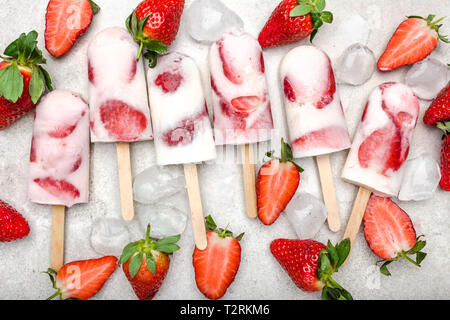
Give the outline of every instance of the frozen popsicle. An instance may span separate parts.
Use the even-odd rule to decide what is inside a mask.
[[[76,204],[88,202],[89,194],[89,109],[85,101],[79,96],[67,90],[55,90],[44,97],[36,108],[30,155],[29,188],[29,199],[34,203],[52,205],[52,248],[51,263],[52,267],[57,269],[62,266],[63,260],[64,228],[64,207],[70,207]]]
[[[412,135],[417,122],[419,110],[419,101],[410,88],[400,83],[390,82],[379,85],[371,94],[365,108],[342,174],[343,179],[360,187],[344,237],[349,238],[353,243],[359,228],[370,194],[374,192],[389,197],[398,195],[403,173],[403,165],[408,155]]]
[[[199,249],[204,249],[206,245],[206,233],[197,174],[196,163],[214,159],[216,155],[215,145],[200,75],[197,65],[191,57],[178,53],[171,53],[159,57],[157,65],[154,69],[150,69],[148,73],[148,90],[154,131],[157,160],[158,165],[184,164],[185,172],[196,244]]]
[[[134,213],[132,194],[132,187],[129,142],[148,140],[153,138],[148,102],[144,69],[142,61],[136,60],[139,48],[125,28],[113,27],[105,29],[97,34],[91,42],[88,49],[88,63],[91,142],[116,142],[118,161],[122,214],[125,220],[132,220]]]
[[[324,200],[328,213],[328,223],[331,231],[338,231],[340,227],[340,221],[330,165],[329,154],[349,148],[351,144],[342,106],[335,82],[334,75],[330,60],[326,53],[313,46],[300,46],[291,50],[284,58],[280,67],[280,73],[284,94],[284,103],[292,150],[294,158],[315,156],[318,166],[321,181]]]
[[[224,33],[221,38],[212,45],[209,55],[210,75],[214,116],[214,128],[216,145],[230,144],[235,145],[242,145],[242,152],[244,176],[244,187],[246,199],[247,214],[253,218],[257,216],[255,183],[255,173],[253,155],[251,144],[271,139],[271,132],[273,128],[273,123],[265,73],[263,53],[258,41],[248,34],[240,31]]]

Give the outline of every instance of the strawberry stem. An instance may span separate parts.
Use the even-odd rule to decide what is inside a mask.
[[[413,260],[409,257],[403,252],[399,252],[401,253],[398,253],[398,255],[404,258],[408,261],[419,267],[421,266],[420,264]]]
[[[140,58],[144,47],[144,43],[142,42],[140,42],[140,45],[137,57],[138,58],[136,58],[138,62]]]

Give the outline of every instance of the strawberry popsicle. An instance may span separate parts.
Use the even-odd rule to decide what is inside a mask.
[[[409,87],[399,83],[389,82],[380,85],[372,92],[365,107],[359,127],[356,134],[343,171],[342,178],[349,182],[360,186],[344,236],[351,240],[352,246],[356,237],[369,199],[372,192],[389,197],[398,195],[403,173],[403,165],[409,153],[410,142],[417,122],[419,111],[419,103],[417,98]]]
[[[342,107],[335,83],[334,75],[330,60],[326,53],[313,46],[300,46],[292,50],[286,55],[281,64],[280,72],[284,93],[284,102],[292,150],[294,158],[298,158],[322,155],[344,150],[350,147],[351,143]]]
[[[33,202],[41,204],[60,205],[70,207],[75,204],[88,202],[89,190],[89,111],[88,106],[82,98],[72,92],[64,90],[55,90],[44,97],[36,108],[33,135],[31,146],[30,159],[29,188],[29,199]]]
[[[211,85],[213,91],[212,98],[214,117],[214,127],[216,145],[231,144],[248,144],[270,140],[273,123],[267,86],[264,62],[262,50],[257,40],[247,33],[234,32],[226,33],[216,42],[212,46],[209,54]]]
[[[152,139],[152,130],[147,97],[144,69],[142,61],[136,60],[139,48],[127,30],[119,27],[105,29],[97,34],[90,44],[88,50],[89,92],[89,98],[91,126],[91,142],[129,142]]]
[[[194,163],[210,160],[216,157],[215,145],[206,103],[199,71],[193,59],[180,53],[170,53],[159,58],[157,66],[148,72],[149,99],[151,107],[157,160],[158,165]]]

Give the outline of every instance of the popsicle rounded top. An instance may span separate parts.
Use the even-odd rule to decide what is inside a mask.
[[[350,147],[351,143],[340,98],[336,88],[334,75],[330,60],[325,52],[315,46],[300,46],[291,50],[282,60],[280,68],[280,74],[289,134],[294,158],[314,156],[336,152]]]
[[[88,51],[89,101],[90,108],[91,136],[92,142],[129,142],[153,139],[149,108],[147,97],[146,84],[143,63],[136,60],[139,48],[125,28],[113,27],[105,29],[97,34],[90,43]]]
[[[88,202],[89,192],[89,111],[87,103],[79,96],[71,91],[63,90],[55,90],[44,96],[36,107],[33,134],[31,145],[30,158],[29,185],[29,199],[33,202],[41,204],[71,206],[75,204]]]
[[[382,84],[372,91],[365,108],[342,174],[344,180],[385,196],[397,196],[402,179],[403,171],[403,165],[408,155],[410,144],[417,121],[419,112],[419,103],[417,98],[409,87],[401,83],[390,82]]]
[[[148,70],[148,89],[153,123],[157,161],[159,165],[190,163],[195,163],[214,159],[216,155],[215,145],[199,70],[194,60],[186,55],[174,52],[166,55],[160,56],[156,68]]]
[[[226,33],[211,46],[209,56],[210,78],[212,90],[212,100],[214,116],[214,129],[216,144],[220,145],[227,144],[243,144],[254,143],[271,139],[271,131],[273,127],[273,123],[270,105],[270,98],[268,94],[263,54],[258,41],[248,34],[240,31],[235,31]]]

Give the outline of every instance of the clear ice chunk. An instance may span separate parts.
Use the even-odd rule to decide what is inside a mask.
[[[355,43],[346,49],[340,58],[338,66],[336,70],[336,79],[338,83],[357,85],[361,85],[368,81],[372,76],[376,68],[376,60],[374,54],[367,46],[357,43]]]
[[[185,189],[185,179],[181,170],[176,166],[152,166],[139,174],[135,177],[133,185],[134,200],[144,204],[152,204],[157,202],[164,198],[171,196]]]
[[[430,199],[434,194],[441,178],[440,168],[438,162],[430,155],[426,154],[407,161],[405,164],[404,174],[399,194],[398,199],[402,201],[420,201]]]
[[[367,21],[363,17],[358,14],[354,14],[349,17],[345,17],[345,19],[339,23],[333,35],[333,51],[340,55],[344,50],[350,46],[355,43],[359,43],[363,45],[367,45],[369,39],[370,33],[370,27]]]
[[[323,202],[312,195],[307,193],[296,193],[294,196],[286,207],[285,212],[289,221],[294,229],[299,239],[311,239],[317,234],[327,218],[327,211]]]
[[[405,77],[405,84],[409,86],[418,97],[425,100],[431,100],[435,98],[442,88],[444,88],[449,81],[449,69],[447,65],[433,58],[428,58],[415,64],[410,68]]]
[[[183,233],[186,227],[187,219],[187,214],[176,207],[165,205],[137,205],[136,207],[137,217],[142,230],[146,230],[148,224],[150,224],[150,236],[158,239]]]
[[[90,239],[91,247],[98,253],[102,255],[110,255],[118,257],[122,254],[123,249],[130,241],[130,234],[128,229],[126,225],[123,221],[119,219],[102,218],[95,221],[92,226]]]
[[[243,28],[244,24],[242,19],[219,0],[195,0],[186,11],[185,15],[187,30],[191,37],[198,41],[208,43],[216,41],[223,33],[232,29],[239,29]]]

